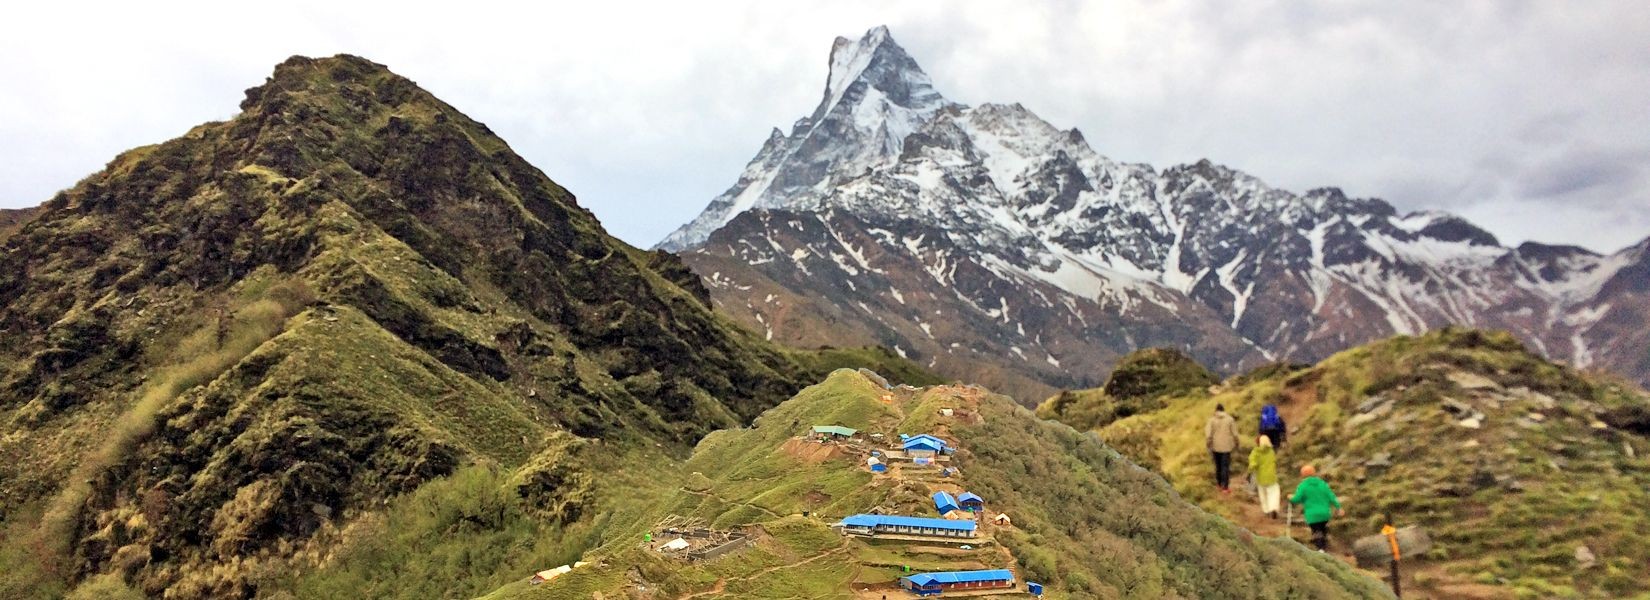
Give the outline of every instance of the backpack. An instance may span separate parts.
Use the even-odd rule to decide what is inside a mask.
[[[1280,430],[1284,427],[1284,423],[1275,405],[1269,405],[1263,407],[1260,418],[1259,427],[1262,431],[1269,430]]]

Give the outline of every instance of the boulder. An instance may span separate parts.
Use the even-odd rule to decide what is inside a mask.
[[[1358,567],[1368,569],[1380,567],[1388,564],[1392,561],[1391,542],[1385,535],[1376,534],[1357,539],[1353,545],[1353,553]],[[1429,534],[1419,526],[1407,526],[1397,529],[1396,536],[1402,560],[1413,560],[1431,549],[1432,543]]]
[[[1377,453],[1364,463],[1365,469],[1369,475],[1377,475],[1384,472],[1388,469],[1393,466],[1391,453],[1387,452]]]
[[[1463,418],[1468,415],[1472,414],[1474,410],[1472,406],[1458,400],[1451,398],[1445,398],[1441,403],[1444,410],[1458,417]]]
[[[1453,371],[1447,374],[1447,378],[1458,387],[1468,390],[1479,390],[1496,389],[1500,387],[1496,382],[1479,374],[1462,371]]]
[[[1540,410],[1551,410],[1557,407],[1557,403],[1555,399],[1543,393],[1535,392],[1530,395],[1529,399],[1533,401]]]
[[[1347,428],[1354,429],[1360,428],[1373,422],[1380,418],[1385,413],[1377,412],[1370,412],[1355,415],[1351,418],[1347,420],[1345,425]]]
[[[1392,399],[1384,396],[1377,395],[1368,398],[1359,404],[1356,410],[1359,413],[1368,413],[1376,410],[1383,405],[1390,407],[1393,401]]]
[[[1575,548],[1574,555],[1576,566],[1580,569],[1587,569],[1593,567],[1597,561],[1596,557],[1589,547],[1582,545]]]

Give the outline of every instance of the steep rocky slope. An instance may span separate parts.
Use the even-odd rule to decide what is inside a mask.
[[[1390,512],[1402,523],[1427,526],[1437,545],[1410,563],[1420,573],[1416,589],[1429,597],[1634,597],[1650,594],[1643,572],[1650,557],[1650,517],[1640,508],[1650,501],[1650,395],[1613,377],[1585,375],[1547,361],[1525,349],[1510,334],[1448,328],[1417,337],[1399,337],[1348,350],[1312,366],[1274,366],[1228,381],[1213,394],[1201,390],[1166,399],[1162,407],[1101,426],[1100,435],[1120,451],[1167,475],[1189,500],[1269,534],[1283,527],[1260,518],[1247,491],[1230,498],[1213,493],[1210,466],[1202,442],[1204,423],[1217,403],[1224,403],[1247,434],[1255,434],[1261,406],[1276,403],[1291,425],[1279,468],[1286,489],[1293,486],[1299,464],[1316,464],[1344,500],[1350,515],[1337,523],[1340,542],[1379,531],[1381,515]],[[1091,402],[1108,403],[1104,395],[1091,395]],[[1241,481],[1244,460],[1234,460]],[[1240,458],[1254,445],[1246,440]]]
[[[761,416],[751,428],[716,432],[705,438],[685,462],[657,465],[657,472],[632,472],[622,484],[649,500],[630,505],[606,544],[578,558],[586,563],[540,586],[522,579],[493,592],[487,599],[576,598],[855,598],[907,597],[893,588],[907,565],[914,571],[1007,568],[1020,580],[1048,583],[1048,598],[1075,599],[1126,597],[1161,598],[1389,597],[1381,585],[1340,563],[1285,540],[1256,537],[1180,500],[1161,479],[1140,469],[1096,440],[1062,425],[1040,421],[1008,398],[967,385],[888,389],[855,371],[842,370]],[[971,490],[986,498],[986,516],[1009,513],[1013,524],[998,527],[983,518],[978,537],[967,545],[843,537],[829,527],[840,518],[878,507],[896,514],[935,516],[931,492]],[[821,444],[804,437],[812,424],[839,424],[875,433],[934,432],[957,445],[953,477],[897,463],[886,473],[869,473],[864,458],[875,444],[865,439]],[[676,536],[661,534],[660,523],[745,532],[754,544],[715,559],[694,561],[658,548]]]
[[[506,534],[550,545],[506,545],[504,562],[576,548],[585,538],[551,535],[562,527],[583,527],[591,475],[574,459],[589,444],[683,451],[706,432],[747,422],[835,364],[886,361],[866,350],[801,355],[776,348],[712,313],[701,283],[671,254],[636,250],[606,235],[592,214],[486,128],[384,67],[357,57],[290,58],[247,95],[234,119],[198,126],[179,138],[122,153],[103,169],[46,202],[0,251],[0,504],[0,597],[54,596],[79,583],[95,589],[125,586],[171,598],[246,597],[284,588],[292,575],[331,565],[337,552],[416,510],[386,513],[393,499],[417,490],[430,503],[465,490],[423,491],[430,480],[467,473],[533,508],[515,521],[502,511],[435,535],[467,542],[466,554]],[[442,565],[418,596],[442,597],[477,591],[499,565]],[[382,574],[379,587],[409,584]]]
[[[1331,187],[1296,193],[1271,187],[1253,176],[1206,161],[1162,169],[1116,161],[1097,153],[1078,130],[1059,130],[1019,104],[961,105],[945,99],[884,27],[855,40],[838,39],[832,50],[826,92],[817,108],[785,133],[775,130],[735,184],[663,243],[709,280],[714,299],[738,319],[789,344],[839,344],[846,340],[877,340],[954,377],[996,362],[1009,392],[1035,400],[1055,387],[1091,387],[1120,356],[1143,346],[1177,347],[1219,371],[1232,372],[1270,360],[1314,361],[1349,345],[1454,324],[1510,330],[1545,355],[1650,381],[1650,347],[1641,333],[1621,326],[1643,315],[1649,284],[1644,243],[1605,257],[1580,248],[1529,243],[1511,249],[1464,219],[1437,212],[1400,214],[1382,200],[1352,198]]]
[[[4,242],[5,238],[34,216],[38,212],[38,208],[24,208],[20,209],[0,209],[0,242]]]

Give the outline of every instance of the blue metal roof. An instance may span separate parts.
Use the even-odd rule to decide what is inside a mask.
[[[932,496],[937,510],[942,514],[952,511],[958,510],[958,503],[950,494],[944,491],[937,491]]]
[[[1000,569],[996,570],[987,570],[952,572],[925,573],[908,576],[902,578],[918,586],[925,586],[937,584],[948,584],[999,581],[1013,581],[1013,574],[1010,570]]]
[[[907,443],[922,440],[928,440],[942,447],[948,445],[944,440],[929,434],[918,434],[920,435],[902,437],[902,440]]]
[[[889,515],[857,514],[845,518],[838,524],[847,526],[862,527],[875,527],[879,525],[926,528],[963,531],[975,531],[976,523],[971,520],[957,520]]]
[[[902,446],[903,450],[922,449],[938,452],[943,450],[945,447],[944,443],[936,440],[914,438],[905,442]]]
[[[983,499],[979,496],[970,492],[965,492],[956,497],[959,502],[966,502],[971,500],[983,503]]]

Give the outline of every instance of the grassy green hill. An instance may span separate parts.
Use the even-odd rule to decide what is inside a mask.
[[[1274,366],[1230,380],[1214,393],[1198,390],[1168,398],[1160,409],[1117,420],[1098,430],[1111,445],[1164,473],[1188,500],[1272,535],[1282,528],[1260,521],[1251,497],[1215,495],[1202,439],[1204,422],[1219,402],[1236,416],[1243,431],[1253,434],[1262,405],[1278,404],[1292,430],[1279,467],[1287,489],[1295,483],[1294,471],[1303,463],[1317,464],[1346,503],[1350,515],[1338,522],[1344,539],[1377,532],[1382,514],[1390,511],[1400,522],[1426,525],[1437,545],[1419,563],[1418,591],[1440,597],[1650,597],[1645,570],[1650,553],[1650,467],[1643,455],[1650,450],[1650,400],[1643,392],[1607,376],[1579,373],[1531,354],[1507,334],[1447,328],[1416,337],[1399,337],[1342,352],[1314,366]],[[1595,557],[1592,562],[1577,558],[1579,546]],[[1251,444],[1245,444],[1234,463],[1241,464]]]
[[[579,552],[601,525],[589,507],[607,455],[646,450],[680,458],[707,432],[742,425],[837,365],[868,366],[929,382],[917,367],[874,349],[802,353],[773,346],[709,310],[706,288],[671,254],[638,250],[610,237],[570,193],[512,152],[492,131],[386,68],[355,56],[283,61],[228,121],[203,124],[172,140],[131,150],[35,209],[0,225],[0,598],[102,597],[119,591],[184,599],[268,596],[344,597],[352,587],[386,597],[456,597],[489,591],[516,567]]]
[[[1129,416],[1163,408],[1168,397],[1201,391],[1219,382],[1216,375],[1182,352],[1166,348],[1153,348],[1132,353],[1122,358],[1101,388],[1063,391],[1051,397],[1038,406],[1036,413],[1041,418],[1058,420],[1081,430],[1090,430]]]
[[[1385,588],[1340,563],[1288,541],[1256,537],[1181,500],[1161,479],[1139,468],[1088,435],[1037,418],[1010,399],[972,386],[943,386],[892,392],[855,372],[842,370],[759,417],[753,427],[714,432],[684,461],[645,461],[604,483],[628,492],[609,501],[613,512],[599,546],[580,559],[589,563],[543,585],[528,584],[529,571],[486,597],[492,599],[571,598],[874,598],[888,592],[906,565],[920,571],[1011,567],[1021,579],[1051,583],[1052,598],[1152,597],[1169,598],[1380,597]],[[988,539],[970,550],[844,538],[828,526],[843,516],[881,507],[903,514],[932,515],[931,490],[972,490],[987,499],[989,513],[1011,514],[1013,527],[981,526]],[[812,424],[842,424],[869,432],[937,432],[957,441],[959,476],[948,478],[898,467],[888,474],[872,475],[858,455],[798,438]],[[654,525],[671,518],[688,519],[717,528],[747,528],[757,536],[754,546],[712,561],[688,562],[650,549],[643,539]]]

